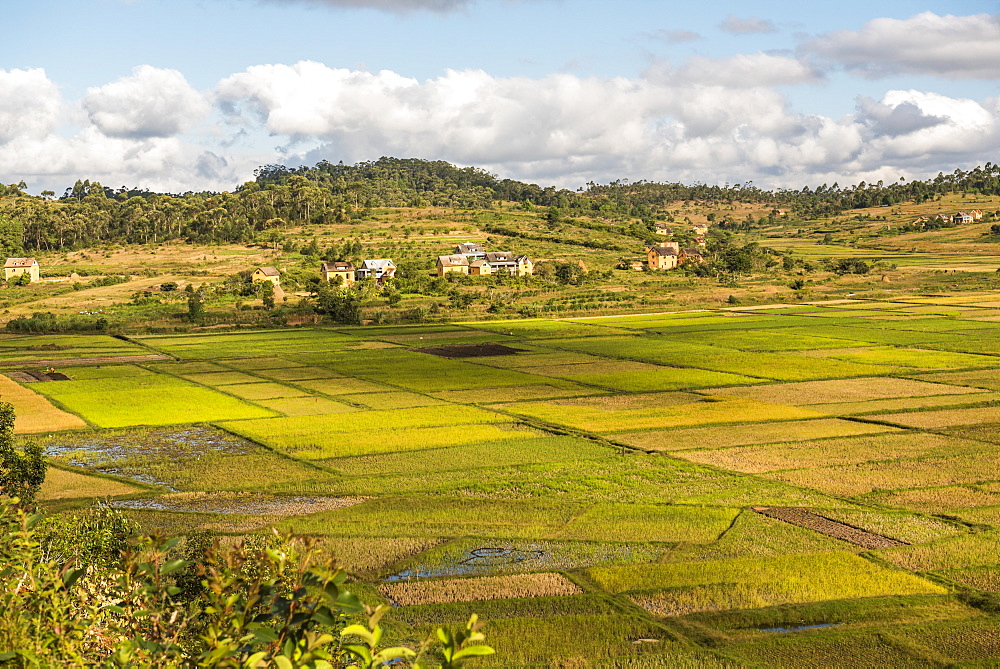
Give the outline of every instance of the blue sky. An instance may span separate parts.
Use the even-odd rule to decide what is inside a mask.
[[[621,178],[694,182],[744,182],[781,187],[920,177],[995,160],[1000,141],[1000,3],[963,1],[927,4],[907,0],[827,3],[773,1],[674,3],[644,0],[244,0],[45,0],[5,7],[6,36],[0,44],[0,182],[26,181],[33,193],[48,188],[59,192],[78,178],[171,191],[234,188],[265,162],[367,161],[385,155],[437,159],[483,167],[501,176],[567,187]]]

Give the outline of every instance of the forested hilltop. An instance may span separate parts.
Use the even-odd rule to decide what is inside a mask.
[[[520,203],[527,209],[539,206],[555,209],[554,215],[586,216],[630,226],[639,221],[651,230],[656,220],[670,220],[669,207],[680,201],[717,205],[751,203],[779,209],[796,218],[830,217],[849,210],[909,202],[919,203],[954,193],[1000,195],[1000,166],[990,163],[967,172],[959,170],[923,181],[808,187],[797,190],[762,190],[751,184],[719,185],[616,181],[606,184],[591,183],[578,192],[503,179],[475,167],[460,168],[443,161],[385,158],[348,166],[323,161],[312,167],[265,166],[255,171],[255,178],[230,192],[191,192],[179,195],[124,188],[113,189],[89,180],[78,181],[59,198],[50,190],[39,197],[25,194],[26,183],[0,186],[0,249],[8,255],[24,252],[76,249],[111,243],[157,243],[178,239],[201,243],[235,243],[266,239],[286,226],[352,222],[370,217],[376,208],[437,207],[490,210],[502,202]],[[722,217],[718,223],[742,224]]]

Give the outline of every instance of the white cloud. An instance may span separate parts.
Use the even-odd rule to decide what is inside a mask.
[[[43,137],[55,130],[64,111],[62,100],[56,85],[49,80],[43,69],[20,70],[16,69],[8,71],[0,69],[0,144],[22,138],[36,138]]]
[[[984,14],[965,16],[943,15],[925,12],[904,20],[880,18],[871,21],[858,31],[837,31],[804,43],[802,49],[841,64],[849,70],[870,78],[878,78],[901,74],[917,74],[938,76],[953,79],[1000,79],[1000,17]]]
[[[108,136],[138,139],[156,137],[168,137],[177,134],[201,121],[210,112],[210,106],[203,96],[191,87],[181,73],[175,70],[154,68],[146,64],[133,69],[132,75],[100,87],[89,89],[82,103],[92,123]]]
[[[695,56],[678,68],[673,68],[662,62],[654,64],[645,76],[662,84],[681,85],[716,85],[736,89],[812,83],[820,80],[823,76],[807,64],[797,59],[763,53],[737,55],[723,59],[717,59]]]
[[[724,31],[735,35],[758,34],[765,34],[777,32],[777,28],[772,21],[755,17],[749,17],[744,19],[731,14],[718,26]]]
[[[255,66],[221,80],[212,94],[220,112],[202,137],[184,131],[204,103],[185,95],[153,124],[146,113],[134,114],[150,81],[157,81],[163,71],[137,72],[123,87],[120,81],[87,93],[92,104],[100,91],[101,115],[93,123],[81,112],[76,130],[59,125],[65,104],[43,72],[0,73],[0,136],[0,183],[25,179],[33,190],[61,190],[78,178],[169,191],[230,189],[249,178],[255,166],[275,162],[361,161],[386,156],[438,159],[481,167],[506,177],[574,188],[588,182],[621,178],[708,183],[753,181],[763,186],[790,186],[911,176],[971,166],[1000,150],[1000,101],[955,98],[919,90],[888,91],[881,99],[858,98],[856,113],[839,119],[795,111],[775,85],[814,81],[815,74],[802,62],[780,56],[753,54],[722,60],[694,59],[674,68],[662,63],[641,78],[598,78],[556,73],[539,79],[496,77],[479,70],[450,71],[423,81],[389,71],[371,72],[334,68],[315,62]],[[175,113],[187,99],[195,113]],[[276,143],[288,148],[268,150]]]

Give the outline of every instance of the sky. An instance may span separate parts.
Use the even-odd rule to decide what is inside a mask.
[[[0,53],[0,181],[61,193],[78,179],[165,192],[232,190],[265,164],[311,165],[323,160],[349,164],[391,156],[438,160],[485,169],[498,176],[575,190],[619,179],[789,188],[921,178],[996,161],[1000,144],[1000,1],[843,0],[838,3],[789,1],[545,0],[40,0],[5,5]]]

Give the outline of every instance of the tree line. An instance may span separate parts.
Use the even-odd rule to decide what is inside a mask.
[[[476,167],[457,167],[446,162],[415,159],[383,158],[353,165],[323,161],[314,166],[267,165],[255,170],[255,178],[228,192],[157,193],[137,188],[109,188],[96,181],[79,180],[57,199],[51,190],[38,197],[25,194],[26,183],[0,185],[0,250],[9,255],[30,251],[74,249],[113,243],[156,243],[177,239],[203,243],[225,243],[281,240],[281,230],[289,225],[339,223],[371,217],[374,209],[431,206],[477,209],[492,209],[502,202],[519,203],[526,212],[542,206],[566,215],[595,217],[626,229],[638,219],[650,225],[679,200],[707,204],[760,203],[787,210],[799,218],[829,217],[851,209],[891,205],[905,201],[921,202],[954,192],[1000,195],[1000,166],[989,163],[969,171],[956,170],[924,181],[866,184],[844,187],[824,184],[815,188],[762,190],[751,183],[719,185],[616,181],[605,184],[590,183],[578,192],[499,178]]]

